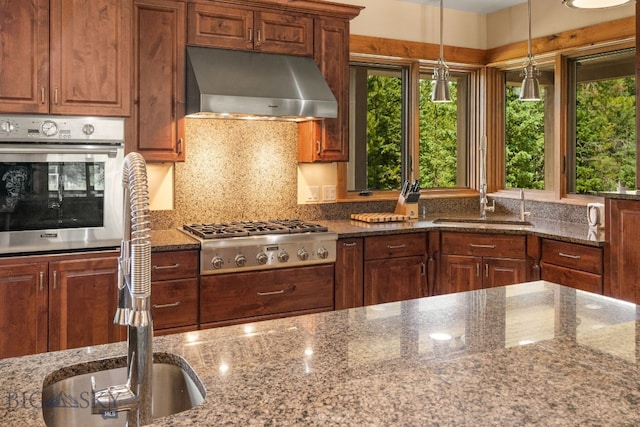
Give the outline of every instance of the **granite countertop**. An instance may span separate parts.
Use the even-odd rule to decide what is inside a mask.
[[[628,191],[605,192],[601,192],[596,195],[612,199],[636,200],[640,200],[640,190],[626,190]]]
[[[637,353],[640,349],[638,335],[640,315],[635,305],[541,281],[524,284],[199,331],[154,338],[154,351],[181,355],[194,368],[206,390],[205,402],[190,410],[157,420],[152,425],[314,426],[535,425],[640,425]],[[124,343],[0,360],[2,406],[0,410],[0,425],[23,426],[43,426],[39,399],[44,377],[58,368],[126,354]]]
[[[516,234],[535,235],[541,237],[594,246],[603,246],[605,237],[603,229],[594,230],[587,225],[568,222],[537,219],[530,219],[531,226],[524,226],[516,224],[485,224],[471,223],[463,225],[459,224],[436,223],[435,221],[445,216],[398,222],[378,223],[367,223],[362,221],[348,220],[318,221],[332,231],[337,232],[340,238],[346,238],[361,237],[369,235],[376,235],[436,230],[444,231],[448,230],[478,232],[486,232],[502,234]],[[513,220],[513,217],[492,216],[493,220]],[[455,217],[463,220],[468,217]],[[475,216],[467,219],[476,219],[479,217]]]
[[[354,220],[319,220],[318,223],[325,225],[332,231],[336,232],[340,238],[348,238],[401,233],[411,233],[420,231],[443,230],[498,233],[503,234],[525,234],[594,246],[604,246],[604,229],[594,230],[587,225],[567,222],[535,219],[531,219],[532,227],[525,227],[515,224],[506,225],[476,224],[470,224],[463,226],[456,224],[435,223],[434,220],[439,218],[434,218],[398,222],[378,223],[370,223]],[[166,230],[154,230],[151,235],[152,247],[153,252],[176,250],[199,249],[199,241],[190,237],[185,233],[177,229],[168,229]],[[513,219],[513,217],[506,217],[494,216],[493,219]],[[468,218],[477,219],[477,216]]]

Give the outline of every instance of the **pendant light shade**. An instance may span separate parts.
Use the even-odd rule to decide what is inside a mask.
[[[449,69],[444,59],[443,48],[443,0],[440,0],[440,56],[438,60],[437,68],[434,70],[433,75],[434,84],[431,97],[432,102],[451,102],[451,96],[449,84],[449,80],[450,76]]]
[[[634,0],[562,0],[562,3],[567,6],[572,8],[585,9],[592,9],[607,8],[611,7],[620,6],[633,3]]]
[[[519,99],[523,101],[538,101],[541,99],[538,78],[539,73],[536,66],[535,60],[532,53],[531,42],[531,0],[528,0],[528,27],[529,31],[528,36],[528,53],[527,60],[523,69],[522,73],[524,77],[522,83]]]

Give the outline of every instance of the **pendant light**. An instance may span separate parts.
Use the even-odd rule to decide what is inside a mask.
[[[532,53],[531,40],[531,0],[528,0],[528,54],[526,62],[522,72],[524,76],[519,99],[525,101],[540,101],[540,92],[539,83],[537,77],[539,73],[536,67],[536,63]]]
[[[433,73],[434,85],[431,97],[432,102],[451,102],[451,97],[449,83],[450,74],[449,69],[444,59],[443,36],[443,0],[440,0],[440,54],[437,66]]]
[[[611,7],[620,6],[633,3],[634,0],[562,0],[562,3],[568,7],[580,9],[590,9],[607,8]]]

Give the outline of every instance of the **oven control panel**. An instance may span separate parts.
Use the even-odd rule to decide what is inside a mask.
[[[332,232],[289,234],[230,238],[202,242],[200,268],[203,275],[300,266],[329,263],[334,263],[336,259],[337,234]]]
[[[123,118],[109,117],[50,116],[34,115],[0,115],[0,142],[62,142],[67,143],[71,142],[124,141],[124,122]]]

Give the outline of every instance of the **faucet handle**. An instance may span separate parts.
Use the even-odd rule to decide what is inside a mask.
[[[485,210],[491,212],[495,212],[495,199],[492,199],[491,202],[491,206],[487,206],[486,205]]]

